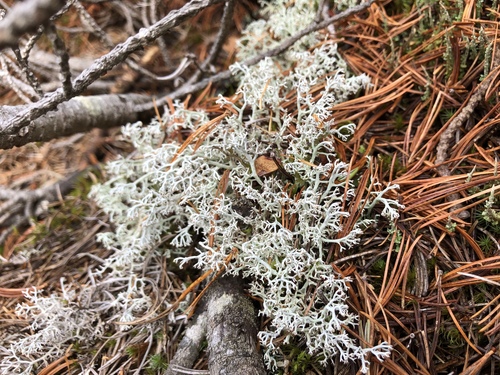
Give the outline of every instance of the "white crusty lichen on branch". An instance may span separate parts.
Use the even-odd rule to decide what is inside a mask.
[[[133,158],[118,160],[108,165],[109,181],[95,188],[92,194],[117,226],[114,232],[101,235],[100,240],[115,252],[105,263],[117,276],[137,272],[147,251],[152,251],[166,233],[175,235],[171,243],[180,266],[194,265],[200,269],[225,270],[229,274],[251,278],[250,293],[263,300],[261,313],[272,320],[258,335],[265,349],[265,362],[271,371],[283,366],[283,357],[275,338],[284,337],[283,345],[296,337],[305,339],[309,353],[318,356],[324,364],[339,355],[342,361],[360,360],[362,372],[368,371],[368,352],[381,360],[390,354],[390,345],[384,342],[374,347],[362,347],[343,327],[356,325],[358,317],[349,311],[346,279],[340,278],[326,262],[327,251],[333,242],[343,250],[358,244],[364,226],[376,219],[368,217],[357,223],[351,232],[340,238],[342,218],[349,215],[344,208],[354,194],[353,182],[346,184],[349,172],[348,165],[336,159],[331,140],[335,137],[345,140],[355,131],[355,124],[337,125],[330,117],[330,107],[356,94],[370,82],[367,76],[352,76],[337,51],[337,45],[321,33],[315,32],[304,37],[279,57],[267,58],[251,67],[236,63],[231,68],[239,83],[239,99],[219,97],[219,105],[231,109],[231,114],[223,118],[201,145],[191,145],[178,154],[179,145],[170,141],[159,145],[166,128],[155,120],[147,128],[138,123],[125,127],[123,133],[138,149]],[[314,1],[297,0],[292,7],[285,1],[265,2],[265,20],[258,20],[248,26],[241,40],[238,57],[241,61],[256,53],[271,48],[314,20]],[[205,112],[188,110],[177,102],[174,113],[165,114],[167,138],[180,128],[194,131],[211,120]],[[398,217],[399,204],[379,193],[372,198],[384,204],[383,214],[391,221]],[[280,164],[283,171],[263,175],[258,169],[259,158],[266,155]],[[196,244],[197,254],[188,256],[182,254],[201,232],[205,238]],[[229,170],[228,185],[223,195],[217,195],[218,186],[224,172]],[[227,265],[227,259],[236,248],[237,256]],[[285,223],[285,217],[295,217],[296,224]],[[293,106],[288,105],[291,93],[295,96]],[[320,95],[312,90],[322,86]],[[371,200],[365,207],[372,207],[376,202]]]

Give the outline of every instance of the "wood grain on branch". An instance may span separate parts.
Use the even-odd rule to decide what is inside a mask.
[[[46,96],[36,103],[15,107],[0,107],[0,148],[9,148],[35,141],[45,141],[55,137],[68,135],[89,130],[94,126],[99,128],[122,125],[128,122],[137,121],[139,117],[144,118],[154,110],[155,105],[159,107],[167,103],[167,98],[176,99],[200,90],[210,83],[214,84],[231,78],[231,72],[226,70],[196,82],[191,81],[173,92],[164,94],[155,104],[144,96],[133,94],[122,95],[118,102],[112,96],[102,96],[92,102],[94,110],[92,114],[103,118],[88,119],[89,113],[80,113],[80,116],[73,119],[68,115],[59,113],[66,110],[66,104],[61,104],[69,99],[61,88]],[[222,2],[224,0],[193,0],[178,10],[170,12],[167,16],[150,27],[141,29],[138,34],[130,37],[107,54],[98,59],[75,79],[73,87],[73,95],[79,95],[92,84],[114,67],[125,60],[129,55],[147,45],[179,24],[195,15],[206,7]],[[242,62],[243,65],[252,66],[265,58],[281,54],[304,36],[347,18],[368,8],[376,0],[370,0],[357,6],[351,8],[319,23],[314,22],[273,49],[261,53]],[[54,118],[58,119],[56,130],[49,129]],[[56,112],[42,118],[47,113],[58,108]],[[109,100],[112,108],[106,108]],[[76,108],[73,103],[68,108]],[[100,102],[103,108],[97,109]],[[117,113],[108,114],[111,110]],[[124,108],[120,110],[120,102]]]
[[[175,354],[169,364],[166,375],[181,375],[185,373],[185,369],[191,369],[198,358],[206,338],[207,320],[207,311],[205,310],[196,313],[185,332],[183,337],[178,346]]]
[[[227,276],[218,279],[209,289],[207,293],[207,304],[208,318],[207,329],[209,364],[209,370],[211,375],[229,374],[234,375],[262,375],[266,374],[261,353],[257,349],[257,327],[255,310],[250,300],[244,295],[243,282],[240,278]]]

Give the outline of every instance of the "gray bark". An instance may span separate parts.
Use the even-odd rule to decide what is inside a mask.
[[[208,325],[207,329],[209,364],[210,375],[266,375],[262,356],[257,349],[257,327],[255,310],[251,302],[244,294],[241,278],[232,277],[221,277],[208,289],[207,296]]]
[[[125,95],[104,95],[84,97],[85,96],[76,97],[66,102],[59,104],[57,110],[48,113],[44,116],[39,117],[32,121],[27,126],[17,130],[9,126],[9,120],[32,105],[12,106],[0,106],[0,149],[5,149],[23,145],[30,142],[39,141],[47,141],[55,138],[88,131],[94,128],[108,128],[123,125],[127,123],[142,120],[149,121],[154,115],[153,111],[138,113],[135,106],[153,101],[150,96],[133,94]]]
[[[29,142],[49,140],[58,137],[86,131],[93,127],[102,128],[116,126],[142,119],[146,120],[146,113],[152,118],[154,107],[153,101],[139,95],[118,96],[109,95],[87,100],[75,97],[72,104],[65,102],[68,98],[63,89],[59,89],[46,95],[38,102],[23,106],[9,107],[0,107],[0,149],[23,145]],[[148,44],[180,23],[193,16],[206,7],[224,1],[222,0],[193,0],[179,10],[170,12],[167,16],[150,27],[131,37],[125,42],[116,46],[112,51],[98,59],[78,76],[74,82],[73,94],[80,94],[105,73],[126,59],[130,54]],[[369,7],[375,0],[369,0],[368,2],[355,6],[320,23],[314,22],[273,49],[243,61],[243,65],[253,65],[268,56],[274,56],[282,53],[303,36],[346,18]],[[216,83],[231,78],[231,72],[227,70],[195,83],[191,82],[175,91],[165,95],[155,103],[162,107],[166,102],[166,96],[175,99],[204,88],[209,82]],[[73,119],[70,115],[62,114],[67,108],[78,117]],[[88,104],[93,109],[90,114],[86,109]],[[105,99],[106,106],[99,107]],[[53,110],[57,112],[43,116]],[[54,125],[57,129],[49,129]]]
[[[165,375],[185,375],[185,369],[191,369],[198,358],[204,341],[206,339],[207,313],[206,311],[202,311],[196,314],[186,331],[182,339],[179,344],[173,359],[170,361],[169,366]]]
[[[40,25],[42,25],[49,21],[50,18],[65,5],[66,0],[29,0],[22,2],[18,2],[12,9],[0,24],[0,50],[6,47],[16,47],[20,38],[24,33],[36,31]]]
[[[123,61],[131,54],[156,40],[159,37],[163,35],[176,26],[190,18],[209,6],[222,2],[224,0],[192,0],[181,8],[177,10],[172,11],[165,17],[148,28],[143,28],[135,35],[130,37],[124,42],[118,45],[107,54],[95,60],[93,64],[82,72],[73,82],[73,93],[75,96],[83,93],[86,88],[113,68]],[[22,108],[22,110],[17,109],[15,115],[9,118],[0,118],[0,126],[4,128],[8,127],[10,133],[20,132],[27,133],[24,129],[32,127],[34,122],[42,116],[51,111],[55,110],[57,106],[69,99],[62,88],[51,93],[46,95],[40,100]]]

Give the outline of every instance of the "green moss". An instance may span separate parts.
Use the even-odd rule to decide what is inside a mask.
[[[132,358],[137,356],[139,352],[139,347],[135,345],[132,345],[125,348],[125,354],[130,357]]]
[[[94,182],[89,178],[85,175],[80,177],[79,177],[74,184],[72,191],[68,195],[74,197],[86,198],[88,195],[92,186],[94,185]],[[102,176],[96,176],[99,178]]]
[[[382,154],[377,155],[377,156],[383,170],[389,172],[392,168],[393,177],[397,177],[401,175],[402,173],[406,172],[407,168],[402,164],[400,159],[391,154],[392,155]]]
[[[445,109],[440,112],[440,117],[442,124],[444,124],[446,123],[452,118],[456,111],[456,109]]]
[[[108,348],[112,348],[116,346],[117,342],[117,340],[115,339],[110,339],[106,342],[105,347]]]
[[[465,346],[465,341],[461,334],[457,328],[453,326],[453,327],[444,328],[441,330],[442,336],[446,342],[448,347],[453,348],[461,348]]]
[[[414,6],[415,4],[415,0],[395,0],[390,3],[390,14],[409,14]]]
[[[374,261],[372,265],[367,272],[369,276],[370,283],[374,289],[376,293],[380,292],[382,282],[387,263],[386,262],[386,257],[381,257]]]
[[[82,345],[80,341],[75,341],[77,342],[74,342],[71,348],[72,351],[77,354],[85,353],[85,350],[82,349]]]
[[[320,367],[318,359],[312,356],[299,346],[292,345],[283,346],[283,352],[288,363],[288,374],[293,375],[304,375],[308,373],[308,371],[315,367]],[[284,374],[284,371],[279,373]]]
[[[160,354],[155,354],[150,356],[148,360],[148,365],[147,370],[152,371],[153,374],[159,371],[163,371],[167,369],[168,367],[168,363],[166,359],[163,355],[159,353]]]
[[[395,130],[400,131],[405,129],[407,125],[402,114],[398,113],[395,113],[393,117],[394,125]]]
[[[489,235],[483,235],[478,238],[477,243],[481,249],[484,254],[488,256],[492,255],[493,250],[497,247]]]
[[[485,283],[481,283],[476,285],[477,288],[474,293],[473,296],[474,303],[478,305],[483,304],[488,302],[489,298],[487,298],[485,293],[490,294],[489,290],[489,286]]]

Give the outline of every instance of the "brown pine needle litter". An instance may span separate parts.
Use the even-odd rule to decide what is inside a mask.
[[[350,44],[342,53],[353,71],[369,75],[373,84],[366,94],[335,106],[333,117],[338,121],[355,119],[358,131],[346,145],[359,160],[361,152],[371,155],[379,166],[379,181],[390,181],[400,185],[399,195],[406,208],[397,225],[398,234],[385,239],[375,237],[363,244],[361,251],[379,248],[381,252],[364,255],[363,263],[353,259],[340,265],[340,271],[357,264],[351,297],[359,296],[351,305],[359,312],[365,327],[375,323],[379,326],[365,340],[372,343],[382,338],[393,343],[397,354],[381,365],[382,373],[435,373],[494,374],[500,371],[499,343],[500,318],[499,289],[500,223],[495,218],[499,208],[500,182],[498,167],[500,144],[498,86],[498,9],[482,9],[478,2],[467,2],[460,18],[435,23],[434,28],[425,28],[428,13],[436,20],[446,11],[451,13],[459,7],[458,2],[420,7],[414,6],[404,12],[394,4],[372,6],[367,17],[351,23],[337,35]],[[471,41],[482,33],[490,43],[491,58],[487,63],[478,56],[465,58]],[[462,120],[446,140],[442,136],[461,116]],[[444,151],[445,157],[437,154],[439,145]]]

